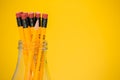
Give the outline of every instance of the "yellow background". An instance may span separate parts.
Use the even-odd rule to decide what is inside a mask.
[[[0,80],[10,80],[15,69],[16,65],[18,52],[17,51],[17,45],[19,38],[18,29],[17,27],[15,13],[19,11],[27,11],[25,12],[35,11],[33,12],[39,11],[43,13],[48,13],[49,15],[48,26],[47,30],[48,52],[47,56],[48,60],[49,69],[51,77],[51,80],[120,80],[120,1],[118,0],[0,0],[0,55]]]

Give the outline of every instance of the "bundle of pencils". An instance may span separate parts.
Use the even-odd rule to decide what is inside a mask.
[[[42,14],[42,17],[41,14],[37,12],[38,13],[32,13],[34,12],[29,13],[23,12],[19,12],[17,13],[16,14],[17,23],[18,27],[20,36],[20,40],[22,41],[23,47],[22,53],[24,57],[25,71],[24,80],[43,80],[44,73],[45,63],[45,57],[46,43],[45,38],[46,30],[47,26],[48,14]]]

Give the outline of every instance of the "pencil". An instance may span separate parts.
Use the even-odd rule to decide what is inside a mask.
[[[40,68],[43,68],[43,64],[44,66],[43,62],[40,62],[44,60],[43,56],[42,58],[43,54],[42,55],[43,51],[43,43],[45,39],[45,36],[47,24],[47,19],[48,15],[47,14],[43,14],[42,17],[42,27],[40,27],[41,31],[40,29],[41,33],[40,36],[41,34],[40,39],[39,52],[38,53],[37,62],[35,71],[35,75],[33,79],[34,80],[42,79],[43,70]],[[42,65],[42,66],[41,67],[41,65]]]
[[[27,61],[27,50],[25,49],[26,45],[24,34],[23,30],[23,26],[21,16],[23,13],[24,12],[20,12],[16,13],[16,16],[18,28],[20,37],[21,42],[22,40],[23,46],[23,53],[22,51],[24,58],[24,63],[26,67]]]
[[[48,14],[42,14],[42,28],[43,28],[43,43],[45,43],[45,34],[46,34],[46,28],[47,28],[47,20],[48,20]],[[40,77],[39,78],[40,78],[39,80],[42,80],[43,79],[43,74],[44,74],[44,65],[45,63],[44,62],[45,62],[45,53],[44,53],[44,50],[42,51],[41,62],[40,63],[41,65],[40,65],[40,74],[39,74]],[[44,44],[41,44],[44,45]],[[43,48],[44,49],[44,48]]]
[[[30,45],[30,41],[31,39],[28,27],[28,23],[27,18],[28,17],[27,13],[23,13],[22,15],[22,19],[23,27],[25,29],[23,29],[26,42],[26,48],[28,52],[28,56],[27,60],[28,58],[27,64],[25,70],[25,80],[29,80],[30,72],[30,68],[31,64],[30,61],[30,57],[29,57],[32,53],[31,52]]]
[[[28,27],[30,31],[30,36],[32,40],[33,37],[33,30],[30,28],[34,28],[34,14],[35,13],[32,12],[28,13],[28,15],[29,27]],[[34,67],[34,62],[32,60],[32,65],[30,71],[30,80],[32,80],[32,67]]]

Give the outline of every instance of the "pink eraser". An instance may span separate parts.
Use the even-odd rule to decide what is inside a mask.
[[[16,15],[17,18],[21,17],[21,14],[24,12],[17,12]]]
[[[35,13],[31,12],[28,14],[29,18],[34,18],[34,14]]]
[[[48,18],[48,14],[42,14],[42,18],[47,19]]]
[[[36,12],[35,15],[36,18],[40,18],[41,16],[42,15],[38,12]]]
[[[26,13],[24,13],[21,15],[22,19],[26,19],[27,17]]]
[[[28,13],[27,12],[23,13],[27,16],[25,17],[28,17]]]

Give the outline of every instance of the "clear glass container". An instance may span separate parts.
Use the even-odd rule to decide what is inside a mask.
[[[23,46],[22,41],[19,40],[18,43],[18,58],[16,66],[16,68],[13,75],[12,80],[24,80],[25,70],[25,66],[23,52]],[[46,41],[43,46],[44,46],[43,50],[44,58],[44,65],[43,72],[43,76],[42,80],[50,80],[50,78],[48,70],[47,58],[46,55],[47,51],[47,47],[45,46],[47,46]],[[40,76],[39,75],[39,77],[40,77]],[[31,80],[32,80],[32,79],[31,78]],[[40,80],[40,79],[39,78],[39,80]]]

